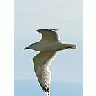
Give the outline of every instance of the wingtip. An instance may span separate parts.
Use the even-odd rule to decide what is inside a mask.
[[[49,86],[44,85],[46,86],[43,87],[40,83],[40,87],[41,86],[43,91],[48,95],[46,96],[50,96],[50,91]]]
[[[48,96],[50,96],[49,92],[47,95]]]

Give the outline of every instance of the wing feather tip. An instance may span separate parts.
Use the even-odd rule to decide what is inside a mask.
[[[40,83],[40,87],[41,86],[43,91],[49,96],[50,95],[50,91],[49,86],[44,85],[46,86],[42,86]]]

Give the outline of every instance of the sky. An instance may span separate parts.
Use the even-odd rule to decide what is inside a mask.
[[[52,28],[61,29],[58,32],[60,36],[60,41],[63,43],[73,43],[77,45],[77,49],[75,50],[65,50],[58,52],[58,54],[52,63],[50,67],[51,72],[52,76],[51,87],[51,92],[52,96],[62,96],[63,93],[66,96],[84,96],[82,95],[83,75],[83,28],[82,19],[83,21],[82,14],[83,16],[82,7],[83,9],[82,0],[59,0],[61,1],[56,0],[52,1],[53,0],[44,1],[46,0],[15,0],[14,5],[14,26],[15,24],[14,31],[15,29],[14,36],[14,74],[15,90],[14,95],[17,96],[41,96],[46,96],[42,91],[35,75],[33,62],[32,59],[38,52],[29,50],[23,50],[24,48],[30,44],[31,44],[40,40],[41,36],[42,35],[37,32],[36,33],[36,29],[43,28]],[[57,93],[55,92],[60,91]]]

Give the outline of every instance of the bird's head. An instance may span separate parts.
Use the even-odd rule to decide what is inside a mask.
[[[25,47],[24,50],[29,49],[31,49],[29,45],[28,47]]]
[[[29,45],[29,46],[24,48],[24,50],[28,49],[32,49],[33,44]]]
[[[36,44],[39,42],[35,42],[37,43],[34,43],[30,45],[29,46],[24,48],[24,50],[27,49],[33,49],[34,50],[36,46]]]

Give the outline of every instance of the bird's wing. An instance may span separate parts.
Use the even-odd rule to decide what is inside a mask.
[[[49,94],[49,86],[51,78],[51,72],[49,70],[50,61],[52,61],[54,57],[55,57],[57,52],[55,51],[40,51],[40,53],[35,56],[34,56],[33,60],[34,64],[34,69],[36,73],[36,75],[40,84],[40,85],[45,93]]]
[[[37,31],[42,34],[42,38],[41,41],[47,42],[45,41],[49,42],[47,41],[52,42],[59,42],[59,36],[57,32],[55,32],[59,29],[38,29]]]

